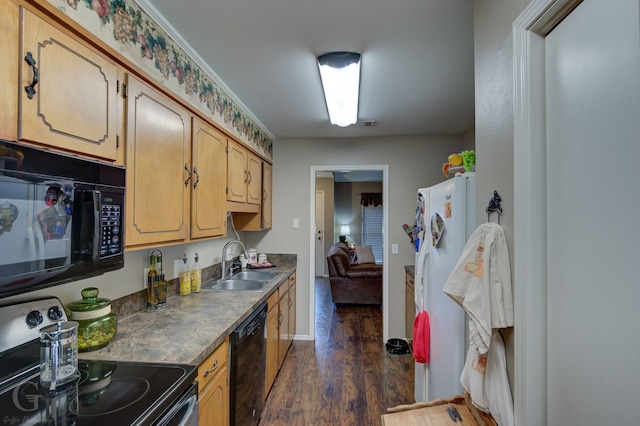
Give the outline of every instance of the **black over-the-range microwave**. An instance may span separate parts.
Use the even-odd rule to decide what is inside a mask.
[[[46,287],[102,274],[124,266],[124,222],[125,168],[117,166],[0,140],[0,298],[27,292]]]

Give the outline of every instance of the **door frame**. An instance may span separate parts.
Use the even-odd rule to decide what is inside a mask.
[[[389,165],[338,165],[310,166],[310,214],[309,223],[315,224],[315,208],[316,176],[317,172],[327,172],[339,170],[369,170],[382,171],[383,177],[382,185],[383,189],[383,280],[382,303],[383,341],[387,341],[389,336],[389,233]],[[315,267],[309,267],[309,280],[310,284],[309,297],[310,302],[309,311],[309,319],[311,340],[315,340]],[[315,226],[310,226],[310,233],[309,237],[310,251],[309,265],[315,265]]]
[[[322,238],[323,254],[326,243],[325,216],[325,190],[316,190],[316,201],[319,195],[321,197],[322,207],[319,211],[318,206],[316,202],[315,209],[316,209],[314,227],[315,225],[314,240],[314,244],[316,241],[318,228],[317,227],[319,222],[318,219],[318,212],[320,212],[321,218],[320,222],[322,225]],[[316,251],[314,268],[315,270],[315,276],[320,276],[325,277],[325,266],[326,260],[321,261],[319,257],[320,256]],[[320,271],[318,271],[318,268],[321,264],[322,266]]]
[[[514,108],[514,309],[515,320],[514,407],[515,425],[544,425],[547,421],[547,291],[546,232],[547,228],[546,179],[545,36],[583,0],[533,0],[513,23]]]

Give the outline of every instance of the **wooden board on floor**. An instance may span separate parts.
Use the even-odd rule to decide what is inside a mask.
[[[466,391],[463,395],[456,395],[450,398],[444,399],[438,399],[426,402],[419,402],[411,404],[396,406],[388,409],[388,414],[381,415],[381,421],[383,426],[417,426],[419,425],[428,426],[454,425],[461,424],[465,426],[497,426],[492,416],[477,409],[472,403],[469,395]],[[460,416],[460,421],[454,421],[448,411],[449,406],[455,408]]]
[[[462,419],[462,425],[471,426],[476,425],[474,418],[465,404],[445,404],[435,406],[416,409],[382,415],[382,425],[387,426],[450,426],[461,423],[457,423],[452,420],[447,410],[448,405],[456,408]]]

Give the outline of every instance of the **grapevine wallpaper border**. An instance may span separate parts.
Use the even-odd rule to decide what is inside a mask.
[[[213,80],[168,35],[164,30],[132,0],[47,0],[59,10],[109,45],[125,57],[157,77],[158,81],[178,94],[217,123],[233,133],[243,141],[271,159],[273,155],[273,141]]]

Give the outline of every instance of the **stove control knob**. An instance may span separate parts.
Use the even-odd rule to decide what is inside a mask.
[[[47,313],[48,318],[53,321],[56,321],[63,317],[63,313],[60,307],[56,305],[55,305],[51,307],[50,307]]]
[[[35,310],[28,313],[26,319],[27,324],[32,327],[35,327],[43,322],[43,318],[42,314],[38,311],[35,311]]]

